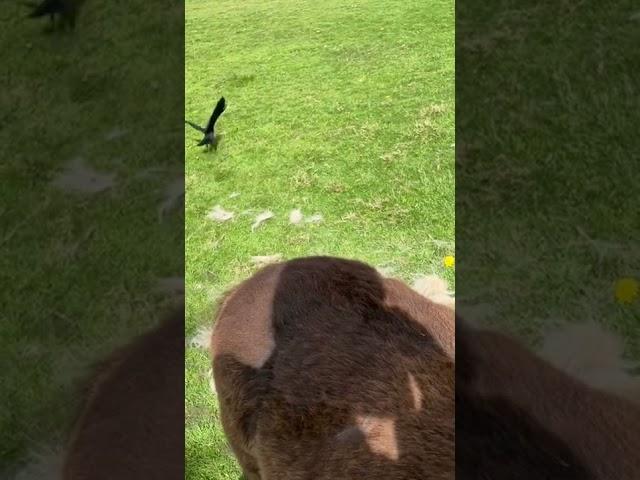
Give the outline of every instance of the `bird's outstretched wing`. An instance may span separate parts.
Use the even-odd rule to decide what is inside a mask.
[[[193,128],[203,133],[207,132],[206,131],[205,129],[198,125],[190,121],[186,120],[184,121]]]
[[[215,124],[217,120],[226,108],[226,101],[224,97],[221,97],[217,103],[210,118],[205,131],[208,133],[212,132]]]

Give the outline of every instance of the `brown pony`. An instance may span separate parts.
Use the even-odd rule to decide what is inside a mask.
[[[184,480],[184,309],[173,313],[158,326],[112,354],[96,368],[87,385],[84,404],[74,427],[63,464],[62,480]]]
[[[640,432],[640,410],[637,405],[614,394],[593,388],[548,363],[511,338],[497,332],[475,328],[456,318],[457,363],[456,376],[456,478],[464,480],[541,479],[566,480],[634,480],[640,478]]]
[[[268,266],[232,290],[225,297],[218,312],[211,341],[215,385],[219,400],[222,424],[232,448],[248,480],[283,480],[294,479],[339,480],[356,479],[432,480],[454,479],[454,315],[451,309],[428,300],[397,280],[382,278],[373,268],[356,261],[327,257],[308,257]]]

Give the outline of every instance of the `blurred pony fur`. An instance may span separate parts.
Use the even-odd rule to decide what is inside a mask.
[[[214,379],[220,407],[220,417],[227,439],[248,480],[268,480],[286,478],[313,478],[317,480],[345,480],[354,478],[412,480],[419,478],[435,480],[454,479],[454,350],[454,311],[428,299],[398,280],[381,276],[374,268],[360,262],[332,257],[305,257],[265,267],[224,295],[217,312],[211,340]],[[446,289],[446,284],[428,280],[422,290],[437,297]]]

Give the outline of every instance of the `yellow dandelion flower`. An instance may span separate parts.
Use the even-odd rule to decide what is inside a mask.
[[[617,281],[615,287],[615,294],[616,300],[620,303],[629,304],[635,301],[638,297],[640,293],[640,285],[637,279],[631,278],[622,278]]]
[[[448,255],[444,257],[444,266],[448,268],[451,268],[455,266],[455,260],[454,256],[450,255]]]

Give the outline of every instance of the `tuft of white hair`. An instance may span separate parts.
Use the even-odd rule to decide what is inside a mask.
[[[8,477],[12,480],[62,480],[62,469],[64,452],[62,447],[47,446],[41,447],[31,452],[28,456],[27,463],[12,477]]]
[[[379,266],[375,268],[381,277],[386,278],[392,278],[395,272],[395,268],[392,266]]]
[[[415,291],[434,302],[455,310],[455,298],[449,294],[446,281],[443,279],[435,275],[427,275],[416,279],[412,287]]]
[[[569,324],[557,330],[548,332],[544,337],[539,353],[542,357],[555,366],[592,387],[611,392],[629,399],[640,404],[640,378],[629,374],[626,370],[637,366],[624,359],[624,343],[621,337],[611,332],[606,331],[602,326],[594,322],[590,321],[578,324]]]
[[[207,218],[219,222],[224,222],[229,220],[234,217],[234,213],[226,210],[219,205],[217,205],[207,214]]]
[[[115,186],[116,175],[111,173],[106,173],[97,171],[91,167],[86,165],[82,158],[76,158],[68,163],[63,171],[58,174],[51,182],[53,186],[62,190],[69,192],[84,194],[95,194]]]
[[[166,213],[167,212],[175,207],[180,200],[184,201],[185,189],[184,175],[168,185],[165,189],[163,201],[158,208],[158,213],[159,221],[161,221]]]
[[[198,348],[208,350],[210,346],[210,344],[212,333],[212,327],[200,327],[194,336],[190,339],[188,343],[190,347]]]
[[[306,218],[305,221],[306,223],[310,223],[314,224],[323,222],[324,218],[322,214],[316,213]]]
[[[183,277],[164,277],[158,279],[156,283],[155,290],[162,293],[169,295],[174,295],[179,296],[184,295],[185,291],[185,285]]]
[[[289,223],[292,224],[296,225],[300,224],[304,220],[304,216],[301,210],[299,209],[295,209],[290,212],[289,217]]]
[[[266,221],[274,217],[274,213],[268,210],[258,214],[255,218],[255,220],[251,227],[251,230],[254,231],[259,227]]]
[[[280,262],[283,258],[281,254],[276,254],[272,255],[252,256],[250,261],[255,265],[261,267],[272,264]]]

